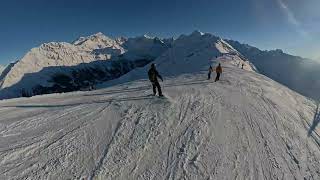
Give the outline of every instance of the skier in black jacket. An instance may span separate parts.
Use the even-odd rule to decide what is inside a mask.
[[[148,71],[148,75],[149,79],[152,84],[153,90],[153,95],[156,95],[156,89],[157,87],[158,91],[159,96],[163,96],[160,85],[157,78],[159,78],[163,81],[162,77],[159,74],[155,67],[155,64],[153,63],[152,62],[150,70]]]

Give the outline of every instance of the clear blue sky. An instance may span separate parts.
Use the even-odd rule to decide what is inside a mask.
[[[194,30],[213,33],[224,38],[229,38],[254,45],[262,49],[273,49],[280,48],[292,54],[313,58],[320,58],[320,0],[178,0],[78,0],[1,0],[0,5],[0,64],[4,64],[22,57],[28,50],[45,42],[56,41],[65,41],[70,42],[78,37],[100,32],[113,37],[122,36],[133,36],[145,34],[162,37],[176,37],[183,33],[190,33]]]

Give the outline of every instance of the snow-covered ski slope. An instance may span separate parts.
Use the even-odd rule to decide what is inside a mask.
[[[148,81],[137,76],[139,71],[143,72],[146,68],[134,71],[116,81],[110,82],[114,86],[95,91],[48,95],[0,101],[0,179],[218,179],[320,179],[320,130],[317,126],[320,116],[315,113],[317,108],[315,103],[268,78],[253,71],[239,69],[236,57],[225,55],[212,62],[221,61],[224,70],[220,82],[207,81],[207,71],[195,71],[199,66],[195,65],[193,71],[180,69],[180,74],[173,75],[172,68],[189,67],[180,60],[172,60],[171,64],[160,60],[156,61],[160,73],[165,74],[165,80],[162,84],[166,98],[151,97],[151,86]],[[125,83],[129,78],[134,76],[136,80]]]
[[[180,36],[169,49],[154,61],[160,74],[164,76],[165,80],[162,85],[165,98],[153,97],[150,84],[146,79],[148,67],[138,68],[119,78],[102,84],[97,91],[56,94],[0,101],[0,179],[219,179],[320,179],[320,141],[318,124],[320,120],[317,104],[268,78],[255,72],[253,66],[242,58],[241,54],[226,42],[215,36],[195,32],[188,36]],[[220,62],[224,70],[220,81],[207,80],[207,70],[210,64],[215,65]],[[244,69],[240,68],[244,63]]]

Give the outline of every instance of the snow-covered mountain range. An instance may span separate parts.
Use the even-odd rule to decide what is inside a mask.
[[[255,67],[239,51],[224,40],[213,35],[195,32],[190,35],[183,35],[176,39],[173,44],[153,61],[165,81],[161,83],[165,98],[154,97],[146,74],[151,62],[144,66],[133,68],[128,73],[99,85],[99,89],[94,91],[76,92],[61,94],[54,94],[24,98],[9,99],[0,101],[0,179],[141,179],[190,179],[194,180],[211,179],[215,180],[228,179],[320,179],[320,130],[318,125],[320,121],[319,104],[297,93],[267,77],[255,71]],[[223,71],[220,81],[207,80],[208,65],[215,66],[222,63]]]
[[[268,51],[262,51],[257,48],[231,40],[224,40],[208,33],[204,34],[198,31],[196,31],[189,35],[182,35],[176,39],[171,38],[167,39],[153,38],[146,36],[131,38],[111,38],[99,33],[86,37],[81,37],[71,43],[59,42],[44,43],[40,47],[34,48],[29,52],[20,60],[6,68],[0,77],[0,99],[51,93],[58,92],[65,92],[91,88],[96,84],[114,79],[119,77],[138,67],[142,67],[166,54],[170,53],[176,55],[171,46],[182,47],[178,50],[185,49],[184,57],[175,57],[182,59],[190,59],[203,55],[202,53],[220,52],[215,56],[206,56],[204,62],[208,64],[210,58],[226,54],[245,60],[255,66],[259,72],[277,81],[306,96],[316,99],[320,98],[318,91],[320,88],[320,81],[318,77],[320,76],[320,63],[289,55],[280,50]],[[197,47],[189,46],[189,41],[197,41]]]
[[[203,71],[208,71],[209,66],[219,58],[223,57],[223,61],[228,61],[228,63],[240,68],[244,65],[244,69],[250,71],[254,71],[256,70],[255,66],[246,59],[235,49],[231,46],[224,40],[218,37],[208,33],[203,33],[196,31],[189,35],[182,35],[174,41],[171,48],[166,51],[160,56],[153,61],[161,72],[167,77],[180,75],[182,74],[198,72]],[[119,82],[123,83],[146,78],[146,72],[148,71],[149,65],[144,67],[138,68],[133,69],[130,73],[124,75],[114,80],[109,81],[100,85],[100,87],[110,86],[114,85],[114,82],[119,83]]]
[[[122,38],[112,39],[100,33],[85,37],[81,37],[72,43],[60,42],[43,43],[40,47],[34,48],[29,52],[20,60],[15,63],[8,66],[1,75],[0,98],[6,98],[17,97],[25,95],[33,95],[54,92],[62,92],[76,90],[99,82],[118,77],[136,67],[142,66],[153,60],[169,48],[170,45],[157,38],[151,38],[147,36],[126,39]]]

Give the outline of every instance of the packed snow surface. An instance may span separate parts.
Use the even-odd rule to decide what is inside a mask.
[[[0,101],[0,179],[170,179],[320,179],[320,130],[317,124],[320,118],[315,102],[311,101],[268,78],[253,71],[244,70],[235,66],[236,64],[218,59],[222,63],[223,73],[220,81],[206,80],[208,72],[204,71],[182,73],[173,77],[170,71],[162,84],[165,98],[152,97],[150,83],[145,79],[138,78],[134,81],[120,84],[124,79],[114,82],[112,87],[101,89],[96,91],[49,95]],[[160,68],[166,64],[157,64],[160,72],[167,68]]]

